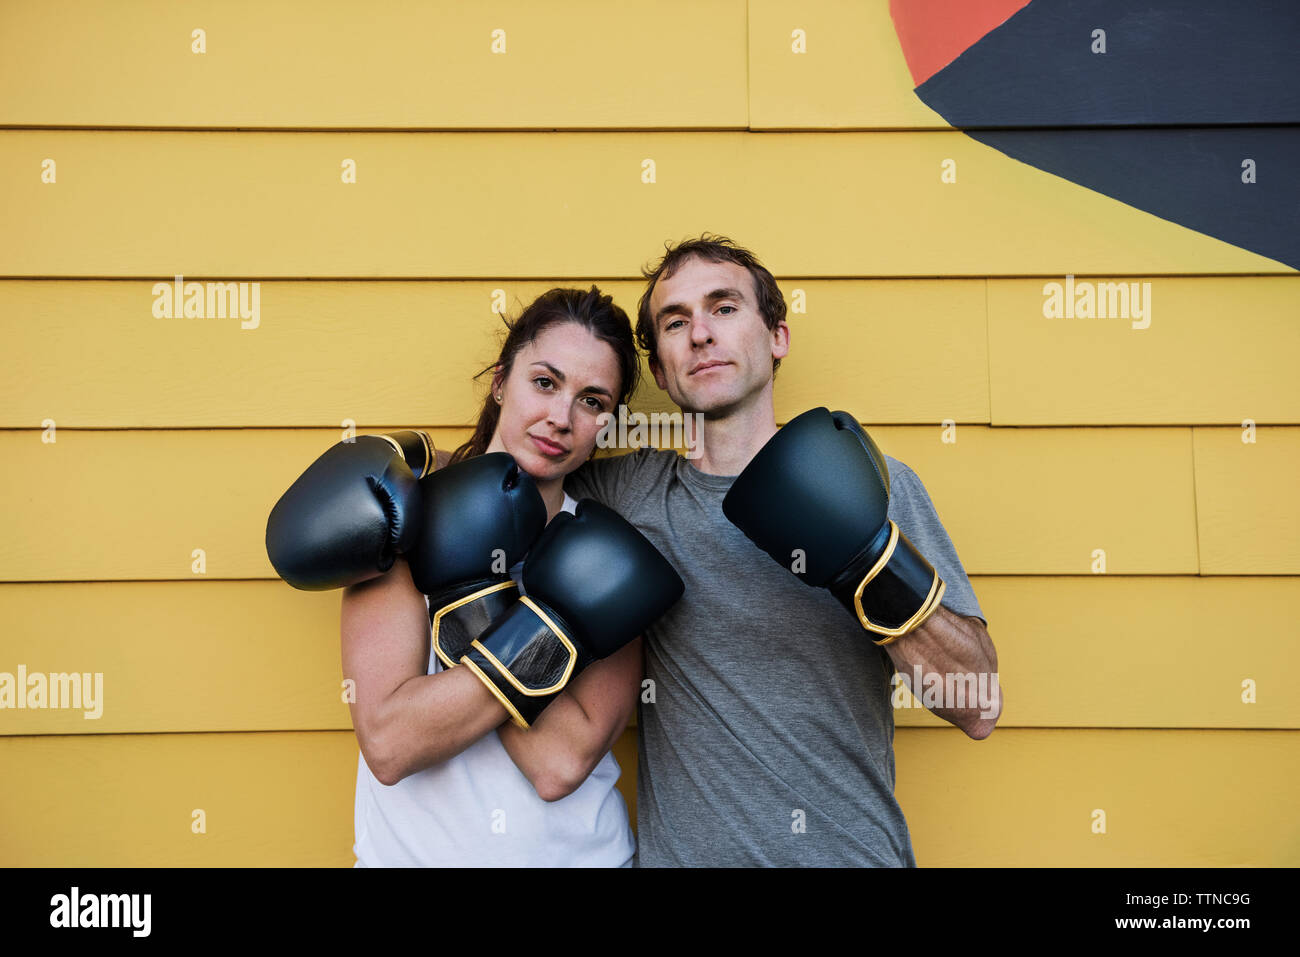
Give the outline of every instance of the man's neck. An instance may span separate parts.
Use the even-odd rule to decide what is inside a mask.
[[[777,431],[770,388],[759,400],[720,418],[706,418],[701,426],[701,434],[695,448],[699,454],[690,461],[695,468],[707,474],[726,476],[739,475],[758,452]]]

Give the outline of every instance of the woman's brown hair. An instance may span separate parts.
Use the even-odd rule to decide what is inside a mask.
[[[535,299],[516,320],[502,319],[508,331],[496,361],[476,375],[475,379],[499,369],[502,380],[509,377],[516,355],[546,329],[555,324],[566,322],[577,323],[613,349],[618,360],[621,384],[616,406],[624,404],[639,382],[640,368],[635,339],[629,318],[624,310],[614,303],[593,284],[589,290],[554,288]],[[500,417],[500,408],[490,389],[479,415],[474,435],[451,455],[449,465],[483,454],[491,442]]]

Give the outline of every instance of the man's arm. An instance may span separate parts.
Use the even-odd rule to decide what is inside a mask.
[[[937,680],[940,687],[953,687],[953,680],[945,680],[948,675],[974,674],[976,679],[974,707],[934,707],[930,711],[960,728],[973,739],[980,740],[991,734],[1002,711],[1002,694],[997,675],[998,665],[996,649],[981,619],[957,615],[941,605],[923,624],[903,637],[883,646],[917,700],[922,700],[923,690]],[[921,668],[922,688],[912,687],[916,666]]]
[[[924,706],[933,701],[934,682],[965,699],[961,708],[945,693],[931,710],[978,740],[991,733],[1001,712],[1001,692],[996,680],[997,658],[992,641],[980,620],[956,614],[938,604],[944,593],[940,568],[951,570],[949,601],[960,607],[978,607],[955,550],[919,477],[901,462],[888,459],[853,416],[819,407],[795,417],[766,443],[733,484],[723,501],[724,514],[763,550],[783,565],[797,552],[807,560],[799,572],[806,582],[829,589],[879,646],[884,647],[910,689],[919,669],[922,688],[911,690]],[[896,477],[891,497],[891,473]]]
[[[554,801],[571,794],[583,783],[626,728],[634,712],[642,674],[641,638],[637,638],[614,654],[589,666],[541,714],[526,731],[510,723],[501,727],[498,734],[509,755],[543,800]]]

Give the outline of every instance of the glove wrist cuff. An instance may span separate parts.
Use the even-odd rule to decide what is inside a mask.
[[[391,433],[380,434],[375,437],[385,440],[403,458],[417,480],[436,469],[436,451],[428,432],[413,430],[401,430]]]
[[[492,580],[466,583],[431,596],[429,604],[431,641],[435,653],[446,669],[455,667],[469,650],[472,642],[485,632],[492,622],[506,612],[519,598],[518,588],[513,580]]]
[[[586,666],[590,658],[570,636],[571,631],[559,616],[528,596],[522,596],[508,612],[492,624],[470,647],[461,659],[502,703],[516,725],[525,729],[564,688],[574,674]]]
[[[883,647],[921,626],[940,605],[946,586],[933,567],[901,532],[894,520],[888,520],[888,537],[881,548],[876,542],[884,536],[885,529],[827,586],[873,637],[876,644]]]

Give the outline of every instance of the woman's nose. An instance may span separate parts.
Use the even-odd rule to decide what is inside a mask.
[[[548,421],[558,429],[565,430],[569,429],[572,398],[562,394],[557,394],[552,400],[549,407]]]

